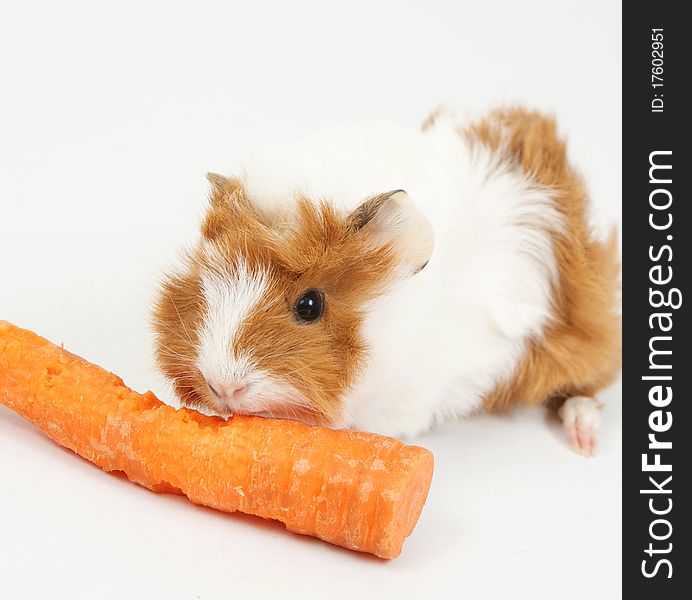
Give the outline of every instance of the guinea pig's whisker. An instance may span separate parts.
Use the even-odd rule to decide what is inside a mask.
[[[194,347],[194,345],[189,338],[183,337],[177,329],[170,326],[164,326],[167,333],[171,334],[175,337],[184,342],[186,346],[190,346]]]
[[[186,357],[183,356],[176,353],[162,352],[158,353],[162,356],[170,358],[175,359],[181,362],[186,361]],[[190,372],[197,373],[195,370],[190,367],[190,369],[189,367]],[[184,366],[186,365],[182,365],[180,366]]]
[[[179,360],[183,362],[189,362],[189,357],[179,352],[173,350],[164,346],[160,346],[159,351],[159,355]]]
[[[279,357],[293,356],[293,355],[297,354],[297,351],[288,351],[286,352],[279,352],[267,355],[262,356],[263,359],[267,360]]]
[[[175,302],[172,295],[169,292],[168,296],[171,303],[175,310],[181,324],[182,328],[184,332],[187,337],[187,341],[194,347],[190,334],[185,325],[181,315]]]
[[[171,348],[170,347],[163,344],[160,344],[158,350],[159,348],[159,352],[177,356],[182,356],[182,353]]]

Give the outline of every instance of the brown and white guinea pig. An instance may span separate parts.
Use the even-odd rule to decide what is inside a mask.
[[[594,239],[587,223],[588,199],[581,181],[567,161],[564,143],[556,136],[554,120],[522,109],[501,109],[480,120],[465,122],[451,115],[434,114],[419,132],[384,123],[368,129],[331,129],[292,145],[272,145],[249,160],[239,178],[210,174],[211,197],[198,244],[189,252],[185,266],[166,276],[154,313],[158,363],[184,404],[224,416],[237,413],[291,418],[339,427],[352,427],[397,436],[412,436],[445,419],[459,417],[480,410],[502,410],[516,403],[558,405],[570,445],[584,454],[594,453],[599,416],[594,394],[612,381],[620,365],[619,269],[615,238],[604,244]]]

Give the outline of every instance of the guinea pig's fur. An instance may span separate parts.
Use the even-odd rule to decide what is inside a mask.
[[[613,380],[620,365],[620,321],[617,305],[619,270],[615,238],[604,244],[594,239],[587,221],[588,199],[581,181],[569,164],[552,119],[521,109],[500,109],[479,120],[465,123],[452,115],[434,114],[419,132],[388,124],[366,129],[332,129],[292,145],[274,145],[251,157],[237,177],[210,175],[211,197],[198,245],[190,251],[186,264],[166,278],[154,312],[158,365],[172,381],[182,402],[222,415],[246,413],[286,417],[401,436],[413,436],[441,420],[466,415],[479,409],[502,410],[517,402],[536,404],[592,395]],[[319,321],[305,323],[295,317],[296,302],[308,290],[318,290],[325,308]],[[219,395],[211,390],[228,385],[242,386],[242,394]]]

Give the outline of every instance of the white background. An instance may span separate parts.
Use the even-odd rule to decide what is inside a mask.
[[[171,397],[152,367],[148,312],[159,275],[175,258],[178,246],[193,239],[206,196],[205,170],[233,172],[249,147],[268,138],[298,136],[322,125],[389,117],[414,126],[440,102],[454,108],[479,108],[503,102],[521,102],[556,113],[575,161],[591,187],[600,223],[619,221],[621,196],[620,4],[614,1],[332,2],[63,2],[3,2],[0,14],[0,317],[30,328],[123,376],[135,390],[152,389],[170,402]],[[606,392],[599,456],[589,461],[568,451],[559,426],[539,409],[452,423],[415,441],[436,453],[436,471],[431,493],[418,526],[397,561],[385,562],[288,533],[280,525],[195,507],[181,498],[154,494],[104,473],[56,446],[11,412],[0,408],[0,595],[4,598],[234,598],[246,593],[256,597],[409,597],[610,599],[620,597],[621,503],[621,394],[619,386]]]

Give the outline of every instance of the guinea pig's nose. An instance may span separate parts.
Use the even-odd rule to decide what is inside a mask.
[[[226,381],[207,381],[208,386],[214,395],[220,399],[226,401],[238,401],[243,399],[246,394],[249,386],[244,382]]]

